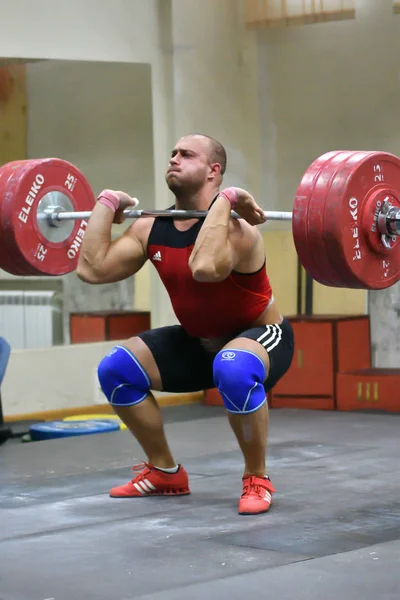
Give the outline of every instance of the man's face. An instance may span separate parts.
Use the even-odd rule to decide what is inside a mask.
[[[209,140],[200,136],[182,137],[177,143],[171,154],[171,158],[169,164],[166,174],[166,181],[168,186],[172,192],[195,192],[202,188],[208,180],[213,170],[209,162]]]

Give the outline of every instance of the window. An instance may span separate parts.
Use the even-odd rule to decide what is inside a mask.
[[[284,26],[315,23],[321,22],[355,18],[355,0],[246,0],[246,25],[260,28],[263,27]],[[400,0],[398,3],[400,11]]]

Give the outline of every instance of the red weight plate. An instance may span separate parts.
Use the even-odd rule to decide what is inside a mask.
[[[339,151],[326,153],[314,161],[306,171],[296,192],[293,209],[292,228],[295,246],[300,262],[313,279],[324,285],[342,287],[344,284],[331,265],[325,260],[320,261],[315,248],[315,237],[319,235],[322,239],[322,227],[318,222],[318,228],[309,217],[310,207],[315,215],[317,211],[317,218],[322,211],[325,198],[324,189],[320,186],[318,191],[321,198],[317,197],[315,187],[319,179],[319,175],[326,165],[331,163],[339,155],[344,154]]]
[[[93,193],[83,174],[73,164],[59,159],[52,158],[37,160],[34,164],[20,165],[9,179],[3,201],[3,209],[7,247],[17,246],[25,261],[38,275],[63,275],[76,269],[80,249],[88,220],[82,219],[61,222],[61,227],[52,227],[45,222],[38,220],[38,212],[42,213],[46,207],[57,205],[68,211],[91,211],[96,203]]]
[[[328,285],[335,287],[353,287],[353,280],[346,277],[345,271],[341,269],[335,260],[332,260],[327,250],[325,226],[326,220],[326,215],[329,210],[329,191],[338,171],[357,153],[353,151],[342,151],[325,164],[318,177],[314,189],[309,205],[308,222],[308,237],[310,246],[313,250],[315,262],[323,273],[332,273]],[[363,154],[367,156],[368,152]]]
[[[12,235],[10,235],[10,228],[14,225],[10,224],[8,205],[2,201],[2,222],[4,242],[6,246],[8,254],[13,257],[13,261],[15,265],[18,265],[18,274],[28,276],[26,275],[33,276],[43,275],[44,274],[34,268],[34,266],[28,262]],[[30,159],[22,161],[16,161],[4,166],[7,168],[5,177],[3,183],[3,188],[0,192],[0,197],[4,198],[7,190],[10,178],[18,177],[20,172],[24,172],[29,167],[33,167],[36,163],[40,162],[40,159]],[[7,206],[7,210],[3,210],[3,208]]]
[[[8,179],[16,168],[26,161],[14,161],[3,165],[0,169],[0,222],[2,226],[2,233],[0,237],[0,257],[1,263],[0,267],[11,274],[16,275],[21,275],[23,276],[31,274],[24,263],[17,250],[8,248],[5,242],[4,229],[2,217],[2,201],[7,183]]]
[[[324,222],[327,251],[331,261],[342,274],[351,287],[365,289],[381,289],[389,287],[400,279],[400,245],[398,236],[392,243],[392,247],[389,251],[383,244],[376,226],[376,219],[381,205],[387,198],[393,206],[400,206],[400,159],[392,154],[381,152],[358,152],[343,163],[332,182],[327,199]]]
[[[36,275],[38,274],[34,268],[26,261],[15,242],[10,243],[7,234],[7,219],[5,218],[3,209],[4,205],[3,201],[9,180],[19,168],[25,166],[32,165],[36,162],[35,158],[31,160],[27,160],[15,161],[11,163],[7,163],[1,171],[5,173],[0,186],[1,210],[2,234],[3,244],[8,255],[8,259],[12,261],[13,269],[13,274],[26,276],[29,275]]]

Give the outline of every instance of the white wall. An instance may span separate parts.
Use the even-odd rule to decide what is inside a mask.
[[[2,2],[1,11],[0,57],[15,57],[78,60],[88,60],[110,62],[150,62],[157,46],[155,31],[157,0],[70,0],[66,3],[62,0],[13,0],[13,2]]]
[[[96,194],[106,187],[126,190],[136,196],[149,208],[154,207],[154,184],[152,124],[151,69],[149,64],[112,63],[73,61],[51,61],[27,65],[27,153],[29,158],[55,156],[70,161],[82,171]]]
[[[260,92],[263,99],[261,124],[264,160],[263,191],[270,196],[270,203],[281,209],[290,210],[298,183],[307,167],[317,157],[331,149],[362,149],[385,150],[400,154],[400,138],[398,131],[400,116],[398,109],[400,98],[399,58],[400,52],[400,16],[392,16],[392,0],[356,0],[356,19],[352,20],[264,31],[258,34]]]
[[[245,31],[240,2],[205,0],[198,2],[183,0],[173,0],[173,35],[175,50],[173,67],[174,85],[174,116],[176,137],[192,131],[200,131],[217,138],[226,148],[228,155],[228,168],[224,185],[236,185],[245,187],[259,198],[260,165],[259,160],[260,144],[257,71],[254,52],[255,46],[252,35]]]
[[[105,343],[83,344],[57,347],[52,349],[16,350],[11,353],[6,375],[2,384],[2,400],[4,417],[24,415],[35,412],[51,411],[59,409],[84,407],[107,402],[99,389],[97,377],[97,366],[105,354],[114,346],[116,342],[103,342]]]

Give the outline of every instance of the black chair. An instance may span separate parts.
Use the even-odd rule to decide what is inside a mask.
[[[0,444],[2,444],[8,440],[12,436],[12,432],[10,427],[6,426],[4,423],[2,407],[1,394],[1,385],[5,375],[9,360],[11,348],[7,341],[2,337],[0,337]]]

